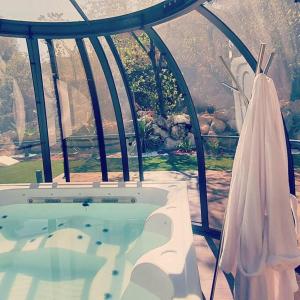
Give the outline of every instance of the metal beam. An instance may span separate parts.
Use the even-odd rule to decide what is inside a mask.
[[[113,76],[111,71],[110,66],[105,53],[98,39],[99,38],[95,36],[90,38],[90,40],[93,46],[99,61],[102,67],[110,92],[114,110],[118,129],[119,135],[120,145],[122,158],[123,174],[124,181],[130,181],[129,172],[129,167],[127,147],[125,130],[124,125],[122,113],[120,103]]]
[[[205,162],[205,158],[200,127],[197,115],[193,101],[190,92],[183,76],[174,58],[169,50],[155,30],[151,28],[145,31],[152,40],[161,53],[165,53],[165,58],[171,71],[176,79],[179,86],[183,94],[186,105],[189,113],[194,134],[196,149],[197,156],[198,176],[198,181],[200,196],[201,218],[202,222],[202,226],[205,230],[209,228],[208,208],[207,195],[206,177]]]
[[[89,20],[84,12],[80,6],[77,2],[76,0],[69,0],[78,13],[83,19],[84,21],[89,22]]]
[[[56,101],[57,110],[58,122],[60,133],[62,151],[63,155],[64,165],[64,175],[66,182],[70,182],[70,175],[69,162],[67,144],[67,140],[64,136],[63,126],[62,122],[61,101],[58,88],[58,84],[57,83],[59,79],[59,77],[55,52],[52,40],[46,40],[46,44],[47,44],[50,61],[50,63],[52,74],[53,84]]]
[[[43,161],[44,178],[45,182],[52,182],[52,174],[51,159],[49,142],[48,131],[47,118],[45,102],[42,74],[38,44],[37,39],[33,38],[26,39],[27,45],[30,63],[33,83],[36,105],[37,114],[41,144],[42,159]]]
[[[206,1],[204,0],[178,0],[169,3],[172,5],[167,5],[165,1],[151,7],[125,15],[97,20],[86,22],[87,21],[61,22],[34,22],[0,19],[0,35],[4,35],[12,37],[27,37],[32,36],[40,38],[60,39],[65,38],[80,38],[87,37],[91,35],[107,35],[137,30],[142,29],[147,26],[153,26],[166,21],[173,19],[194,9]]]
[[[85,46],[82,39],[76,39],[76,43],[81,57],[86,76],[91,99],[94,117],[98,143],[98,147],[100,158],[101,169],[102,175],[102,181],[108,181],[108,175],[105,146],[104,133],[102,120],[101,113],[98,96],[94,79],[91,66]]]
[[[133,94],[131,90],[128,77],[124,66],[120,57],[117,49],[111,37],[107,35],[106,40],[107,42],[113,55],[124,83],[125,88],[128,99],[132,117],[135,134],[137,149],[138,159],[139,177],[140,181],[144,181],[143,166],[143,161],[142,154],[141,141],[139,132],[139,128],[137,115],[135,107],[135,103]]]

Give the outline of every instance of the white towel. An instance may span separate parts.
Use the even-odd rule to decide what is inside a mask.
[[[235,299],[242,300],[294,300],[294,292],[298,289],[294,268],[300,264],[300,252],[298,248],[292,211],[290,201],[287,154],[285,137],[279,102],[273,80],[262,74],[258,74],[255,79],[251,99],[241,133],[234,162],[224,232],[220,262],[220,267],[226,272],[232,272],[235,276]]]

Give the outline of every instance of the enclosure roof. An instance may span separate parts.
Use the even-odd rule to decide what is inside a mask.
[[[70,0],[11,0],[0,0],[0,12],[1,18],[24,21],[47,21],[51,22],[66,21],[77,21],[82,20],[80,15]],[[164,1],[162,0],[132,0],[128,1],[112,0],[77,0],[75,1],[87,16],[90,20],[119,16],[141,10]]]
[[[0,34],[2,35],[26,37],[33,36],[44,38],[65,38],[84,37],[93,34],[110,34],[140,29],[146,26],[152,26],[178,16],[196,7],[205,2],[205,0],[170,0],[166,1],[156,0],[147,0],[143,1],[137,0],[125,1],[111,0],[112,1],[103,0],[24,0],[20,2],[19,0],[0,0]]]

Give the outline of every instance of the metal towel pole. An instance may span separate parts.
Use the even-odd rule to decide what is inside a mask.
[[[216,258],[216,262],[215,266],[213,279],[210,296],[210,300],[214,299],[215,290],[218,274],[218,267],[221,254],[222,246],[222,242],[224,234],[224,224],[223,227],[221,231],[221,236],[219,248],[218,253]],[[231,77],[236,86],[237,87],[234,87],[224,82],[220,83],[227,87],[235,91],[238,91],[247,102],[249,105],[249,101],[245,95],[243,90],[227,64],[226,63],[222,56],[220,56],[221,61]],[[259,53],[256,70],[255,75],[260,74],[262,70],[261,67],[263,60],[266,47],[266,43],[261,43]],[[267,74],[269,70],[275,54],[275,52],[272,52],[269,57],[268,61],[265,68],[262,73]],[[224,221],[225,223],[226,217],[226,211],[225,214]]]

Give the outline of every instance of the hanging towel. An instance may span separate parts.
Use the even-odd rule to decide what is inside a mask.
[[[300,251],[297,246],[295,227],[290,201],[288,174],[288,167],[286,143],[279,101],[273,81],[264,74],[258,74],[255,79],[251,99],[241,132],[232,171],[232,176],[221,250],[220,266],[223,271],[235,274],[235,300],[294,300],[294,292],[298,289],[294,268],[300,264]]]

